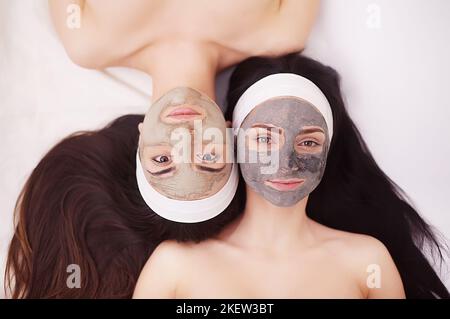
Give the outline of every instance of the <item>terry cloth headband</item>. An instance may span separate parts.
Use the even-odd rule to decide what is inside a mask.
[[[150,209],[160,216],[168,220],[184,223],[195,223],[205,221],[213,218],[220,214],[229,206],[235,195],[238,185],[239,177],[236,163],[232,163],[231,173],[225,185],[216,194],[204,199],[186,201],[171,199],[161,194],[152,187],[145,177],[138,150],[136,156],[136,174],[137,184],[142,197]]]
[[[279,73],[270,75],[258,81],[248,88],[240,98],[235,107],[233,114],[233,122],[234,134],[237,135],[240,127],[247,116],[256,106],[272,98],[279,97],[298,97],[308,102],[317,108],[324,118],[327,125],[330,142],[333,134],[333,120],[331,108],[327,99],[323,93],[313,82],[306,78],[296,74],[286,73]]]

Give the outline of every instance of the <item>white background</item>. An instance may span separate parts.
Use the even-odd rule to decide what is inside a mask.
[[[416,207],[427,220],[438,228],[446,237],[450,239],[450,217],[448,205],[450,194],[450,128],[448,124],[450,117],[450,0],[325,0],[305,53],[337,69],[343,78],[343,90],[349,111],[362,133],[380,166],[412,199]],[[96,129],[122,114],[146,112],[151,91],[151,79],[142,73],[121,69],[112,71],[119,77],[147,94],[141,94],[95,71],[82,70],[69,61],[55,35],[48,16],[46,0],[19,1],[0,0],[0,279],[1,287],[7,248],[13,231],[12,211],[19,192],[31,171],[49,148],[62,138],[77,130]],[[449,270],[443,269],[442,276],[450,287]]]

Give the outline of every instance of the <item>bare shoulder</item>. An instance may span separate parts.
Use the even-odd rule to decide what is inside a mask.
[[[393,259],[386,246],[378,239],[368,235],[354,233],[333,229],[316,223],[314,227],[316,233],[321,242],[320,246],[325,249],[339,260],[355,277],[359,284],[362,292],[369,298],[404,298],[404,290],[400,275]]]
[[[264,21],[263,25],[258,28],[259,32],[250,33],[248,42],[252,44],[252,52],[254,55],[271,56],[278,56],[300,51],[304,49],[318,13],[319,4],[318,0],[285,0],[279,2],[278,8],[268,21]],[[259,41],[256,49],[254,40]],[[244,52],[250,52],[247,48]]]
[[[347,255],[356,255],[362,258],[381,257],[385,257],[389,255],[388,250],[382,242],[374,237],[367,235],[343,231],[335,229],[316,223],[314,226],[315,233],[324,246],[331,248]]]
[[[388,250],[384,244],[379,240],[371,236],[338,230],[319,224],[314,222],[313,230],[321,248],[331,253],[335,256],[343,260],[351,266],[360,267],[392,259]]]
[[[184,255],[186,254],[186,246],[184,243],[178,242],[174,240],[170,240],[162,242],[158,245],[150,258],[154,257],[155,258],[162,259],[168,262],[172,261],[171,260],[180,258]]]
[[[303,49],[318,14],[319,6],[319,0],[306,0],[302,1],[292,0],[286,0],[281,3],[275,30],[279,31],[280,40],[289,50],[294,51]]]
[[[49,9],[54,27],[67,54],[74,64],[90,69],[101,69],[108,65],[110,58],[106,56],[107,52],[112,50],[112,40],[111,31],[107,37],[105,31],[101,24],[97,23],[94,18],[96,13],[92,12],[90,2],[85,0],[49,0]]]
[[[156,247],[143,268],[137,282],[133,298],[174,298],[176,295],[176,291],[180,278],[183,278],[183,270],[189,268],[189,254],[191,245],[172,241],[164,241]]]
[[[189,243],[178,242],[174,240],[169,240],[163,242],[158,245],[149,258],[145,266],[144,265],[144,270],[147,268],[161,267],[162,269],[166,269],[166,271],[172,271],[178,273],[183,268],[178,266],[178,265],[187,263],[189,261],[189,257],[195,249],[195,244]]]

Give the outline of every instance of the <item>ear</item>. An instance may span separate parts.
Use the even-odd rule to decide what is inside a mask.
[[[139,123],[138,128],[140,134],[142,134],[143,128],[143,123],[141,123],[143,122]]]

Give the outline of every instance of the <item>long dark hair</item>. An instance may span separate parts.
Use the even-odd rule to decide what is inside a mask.
[[[334,123],[334,131],[325,173],[320,184],[309,197],[307,208],[308,216],[321,224],[344,231],[370,235],[380,240],[389,250],[401,275],[407,298],[450,298],[448,291],[424,255],[425,250],[431,248],[430,255],[442,263],[443,247],[431,228],[409,203],[401,189],[379,168],[355,125],[346,111],[340,90],[340,78],[335,70],[309,58],[298,54],[291,54],[280,58],[251,58],[238,65],[230,79],[227,99],[228,107],[225,118],[231,119],[234,106],[247,88],[260,79],[274,73],[296,73],[309,79],[321,89],[331,104]]]
[[[245,203],[245,190],[241,181],[237,194],[225,212],[208,221],[194,224],[175,223],[162,218],[149,209],[139,193],[135,176],[135,158],[138,142],[138,125],[143,119],[143,115],[129,115],[119,118],[106,127],[98,131],[77,133],[65,139],[48,152],[33,171],[22,191],[16,206],[16,230],[9,249],[5,279],[7,291],[14,298],[127,298],[131,297],[141,269],[157,245],[164,240],[172,239],[180,241],[200,241],[216,234],[227,224],[240,214]],[[78,265],[81,272],[81,288],[68,289],[67,282],[68,275],[67,267],[73,264]]]

